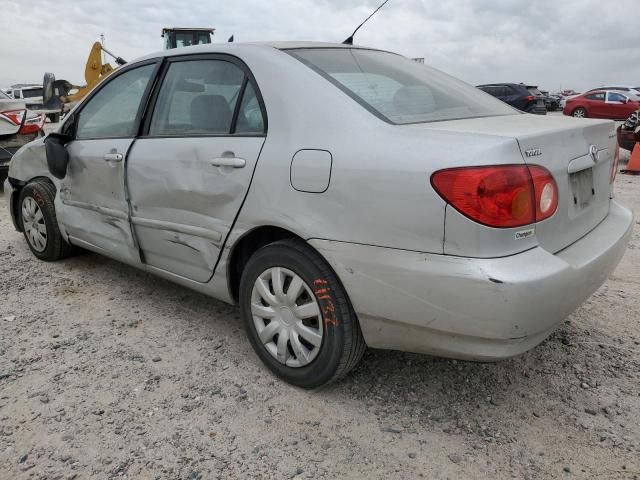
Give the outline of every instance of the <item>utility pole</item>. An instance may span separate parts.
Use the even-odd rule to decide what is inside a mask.
[[[103,48],[102,53],[101,51],[102,63],[104,66],[105,62],[105,56],[104,51],[105,37],[104,33],[102,33],[100,34],[101,44]]]

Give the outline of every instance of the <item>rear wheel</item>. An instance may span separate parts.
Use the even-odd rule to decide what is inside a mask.
[[[73,251],[73,247],[65,241],[59,230],[54,206],[55,188],[46,181],[35,181],[22,188],[19,199],[19,212],[21,225],[28,245],[33,254],[39,259],[47,261],[54,261],[70,255]]]
[[[579,108],[574,109],[572,113],[572,116],[578,118],[585,118],[587,117],[587,113],[585,109],[581,107],[577,107]]]
[[[240,284],[240,308],[250,342],[260,358],[274,373],[288,382],[304,388],[313,388],[332,382],[346,375],[360,360],[366,347],[357,319],[344,290],[334,273],[321,256],[304,242],[297,240],[283,240],[263,247],[250,258],[243,272]]]

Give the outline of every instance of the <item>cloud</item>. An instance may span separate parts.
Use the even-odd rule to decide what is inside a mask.
[[[640,65],[637,22],[624,12],[634,12],[638,0],[619,0],[610,5],[597,0],[450,0],[446,3],[427,0],[392,0],[357,33],[356,43],[394,51],[413,57],[425,57],[427,63],[473,84],[504,81],[532,83],[551,90],[566,88],[585,89],[607,83],[640,84]],[[221,2],[198,0],[183,2],[160,0],[127,1],[65,0],[50,1],[4,0],[0,22],[0,86],[21,82],[39,82],[45,70],[76,83],[83,83],[84,65],[92,43],[105,33],[107,48],[128,60],[163,48],[160,33],[163,26],[215,26],[217,41],[225,41],[233,33],[236,41],[293,40],[342,41],[378,5],[378,1],[298,0],[252,0]]]

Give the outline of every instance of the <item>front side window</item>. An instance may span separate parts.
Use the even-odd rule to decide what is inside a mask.
[[[136,133],[136,120],[140,104],[149,81],[152,75],[155,65],[151,64],[130,70],[117,76],[111,80],[92,97],[88,101],[82,108],[79,114],[76,132],[76,139],[122,138],[133,137]]]
[[[175,61],[170,65],[159,93],[155,109],[152,116],[149,131],[151,136],[166,135],[176,136],[189,135],[231,134],[233,117],[245,77],[241,68],[230,62],[222,60]],[[255,94],[248,84],[238,117],[238,127],[242,126],[243,131],[252,131],[259,128],[262,116],[261,111],[258,118],[253,107],[260,109],[256,99],[254,104],[250,97]]]
[[[404,124],[505,115],[515,115],[519,113],[505,103],[482,94],[475,88],[434,69],[401,56],[387,52],[350,48],[314,48],[312,49],[292,49],[287,52],[326,78],[372,113],[391,123]]]

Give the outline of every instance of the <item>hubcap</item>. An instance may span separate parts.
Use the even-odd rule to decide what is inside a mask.
[[[290,270],[280,267],[272,267],[261,274],[256,280],[252,291],[251,308],[254,324],[260,340],[269,353],[281,363],[290,367],[302,367],[312,362],[319,353],[323,337],[323,323],[320,309],[316,299],[309,287],[300,276]]]
[[[583,118],[584,116],[584,111],[582,110],[576,110],[574,113],[574,117]]]
[[[46,226],[41,209],[33,198],[27,196],[22,203],[22,215],[23,227],[27,238],[32,248],[38,252],[41,252],[45,250],[47,245],[47,231]]]

